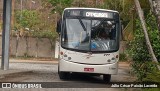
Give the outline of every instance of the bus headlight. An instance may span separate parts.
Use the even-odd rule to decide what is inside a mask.
[[[107,62],[112,63],[116,62],[116,58],[113,57],[113,58],[107,60]]]
[[[65,55],[64,53],[64,57],[67,57],[66,53]]]
[[[114,56],[111,60],[115,60]]]
[[[107,62],[111,62],[110,58],[109,60],[108,58]]]
[[[68,57],[68,60],[71,60],[71,57]]]

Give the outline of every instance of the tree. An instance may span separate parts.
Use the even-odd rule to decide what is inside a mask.
[[[159,0],[149,0],[150,6],[152,11],[155,16],[156,16],[159,30],[160,32],[160,9],[159,8],[160,4]]]
[[[65,9],[63,8],[70,7],[72,4],[73,0],[48,0],[49,4],[50,2],[53,8],[52,11],[52,13],[58,12],[57,13],[61,15],[63,10]]]
[[[138,0],[134,0],[138,14],[141,22],[144,34],[146,42],[146,43],[149,53],[151,56],[153,62],[158,63],[157,59],[154,53],[151,45],[150,40],[148,36],[146,25],[144,17],[143,12],[141,8],[140,4]],[[160,69],[160,67],[158,66],[159,71]]]

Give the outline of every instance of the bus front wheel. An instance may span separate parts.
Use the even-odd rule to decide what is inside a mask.
[[[69,78],[70,73],[68,72],[58,72],[59,76],[59,78],[65,80]]]
[[[59,68],[60,67],[58,63],[58,74],[60,79],[65,80],[69,78],[70,73],[68,72],[61,72],[59,69]]]
[[[111,79],[111,75],[109,74],[104,74],[103,76],[103,80],[105,83],[109,83]]]

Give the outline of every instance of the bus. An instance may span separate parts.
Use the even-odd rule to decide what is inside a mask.
[[[109,83],[111,79],[111,75],[116,74],[117,74],[118,70],[119,51],[120,43],[120,37],[121,27],[119,14],[117,11],[111,10],[102,9],[94,8],[65,8],[63,12],[62,17],[57,24],[57,31],[59,34],[59,40],[56,44],[55,55],[56,58],[59,58],[58,68],[58,72],[60,79],[67,79],[71,73],[83,73],[102,76],[104,81]]]

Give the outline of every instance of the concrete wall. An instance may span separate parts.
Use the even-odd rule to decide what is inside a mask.
[[[51,44],[48,38],[44,38],[38,39],[38,47],[36,46],[37,42],[36,38],[28,38],[28,52],[27,54],[30,56],[37,57],[35,56],[40,57],[54,57],[54,49],[52,49]],[[21,38],[19,39],[19,43],[17,53],[18,56],[24,56],[26,53],[27,52],[26,49],[27,45],[26,44],[26,40],[24,36],[23,38]],[[12,37],[11,39],[10,37],[10,55],[11,55],[15,56],[16,54],[16,37]],[[2,38],[0,35],[0,56],[2,53],[1,54],[2,49]]]

